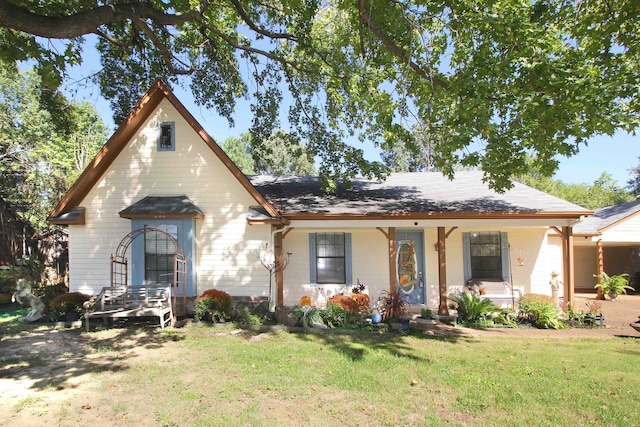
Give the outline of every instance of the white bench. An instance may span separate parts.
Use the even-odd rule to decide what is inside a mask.
[[[489,299],[499,308],[513,308],[515,302],[516,304],[523,295],[524,291],[522,287],[512,287],[509,282],[500,280],[472,279],[467,282],[467,288],[471,291],[479,294],[484,299]]]
[[[89,322],[91,318],[101,318],[105,320],[116,318],[141,317],[158,317],[160,326],[163,328],[174,320],[171,299],[171,286],[161,285],[146,285],[143,286],[104,287],[93,302],[86,302],[84,306],[85,310],[85,320],[86,330],[89,331]]]

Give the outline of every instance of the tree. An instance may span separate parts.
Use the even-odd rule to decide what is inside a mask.
[[[297,139],[307,141],[309,156],[321,158],[320,171],[327,189],[355,174],[382,176],[389,170],[380,163],[365,161],[362,150],[344,143],[351,136],[369,140],[386,151],[400,144],[410,147],[416,142],[409,129],[415,122],[428,123],[427,134],[446,136],[434,142],[437,168],[450,176],[458,166],[483,168],[488,185],[499,190],[509,188],[513,174],[526,173],[526,156],[533,155],[549,176],[557,167],[556,155],[572,156],[594,135],[637,129],[640,98],[638,91],[640,22],[635,1],[499,0],[479,3],[469,0],[416,1],[408,0],[283,0],[279,1],[231,0],[226,1],[140,0],[68,1],[0,0],[0,57],[6,62],[34,60],[46,82],[56,87],[68,66],[81,62],[82,35],[97,34],[103,68],[96,77],[105,96],[112,100],[117,123],[155,79],[162,78],[170,85],[189,84],[197,104],[215,109],[232,123],[236,98],[250,97],[254,116],[250,132],[256,141],[263,142],[279,127],[280,108],[288,108],[288,127]]]
[[[239,137],[229,137],[222,142],[221,147],[238,168],[246,175],[250,175],[255,174],[254,160],[251,155],[250,139],[250,134],[246,132]]]
[[[36,233],[46,227],[46,218],[53,206],[70,186],[89,160],[93,158],[106,139],[106,127],[95,109],[88,103],[69,102],[58,92],[52,94],[43,86],[37,74],[31,70],[21,74],[17,69],[0,65],[0,197],[24,224]],[[53,115],[51,109],[54,104],[56,109]]]
[[[259,144],[254,143],[250,133],[246,132],[242,134],[240,138],[230,137],[223,142],[222,148],[234,163],[246,174],[269,174],[276,175],[299,174],[310,174],[315,173],[315,166],[307,151],[304,143],[296,139],[289,133],[281,129],[277,129],[272,136]]]
[[[413,144],[408,144],[396,143],[388,149],[382,151],[381,156],[384,164],[393,172],[410,172],[435,171],[435,156],[437,154],[433,152],[434,140],[434,136],[427,133],[424,126],[414,125],[412,129],[414,140]]]
[[[599,177],[592,185],[584,184],[569,184],[549,177],[537,170],[535,164],[535,159],[528,159],[529,172],[515,177],[515,180],[526,185],[589,209],[596,209],[614,205],[631,201],[633,197],[616,183],[611,174],[604,172]]]
[[[632,196],[639,200],[640,196],[640,162],[639,165],[633,168],[629,169],[630,175],[631,173],[631,178],[627,182],[626,188],[630,192]],[[638,159],[640,160],[640,156]]]

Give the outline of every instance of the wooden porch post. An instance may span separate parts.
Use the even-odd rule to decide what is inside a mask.
[[[562,227],[563,253],[564,292],[564,302],[565,308],[569,303],[573,303],[575,286],[574,277],[575,279],[574,269],[573,238],[572,227]]]
[[[438,251],[438,266],[439,288],[439,302],[438,315],[449,315],[447,304],[446,273],[446,236],[444,227],[438,227],[437,231],[438,239],[437,245]]]
[[[604,256],[602,243],[601,239],[596,241],[597,261],[597,268],[598,276],[600,277],[604,271]],[[597,288],[597,295],[596,299],[600,300],[604,300],[605,298],[604,294],[601,288]],[[597,280],[600,282],[600,279]]]
[[[389,227],[388,232],[389,258],[389,274],[390,288],[390,292],[395,292],[396,288],[397,276],[396,253],[396,231],[395,227]]]
[[[276,268],[275,274],[276,288],[276,307],[284,307],[284,294],[283,290],[284,276],[282,268]],[[282,232],[278,233],[275,233],[274,240],[274,245],[275,257],[276,265],[282,265],[283,261],[283,239]]]

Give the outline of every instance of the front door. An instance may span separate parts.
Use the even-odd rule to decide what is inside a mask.
[[[397,285],[406,297],[406,301],[410,304],[424,304],[426,300],[426,293],[424,279],[424,272],[423,231],[404,231],[400,230],[396,231],[397,277]]]

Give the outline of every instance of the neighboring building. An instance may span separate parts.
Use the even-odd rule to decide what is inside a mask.
[[[271,280],[258,255],[274,248],[277,256],[291,259],[287,269],[274,275],[274,298],[278,306],[295,304],[306,294],[319,304],[334,293],[347,292],[358,281],[366,285],[372,300],[384,291],[400,286],[410,295],[411,302],[446,311],[446,295],[453,287],[461,287],[470,279],[489,279],[510,282],[528,292],[550,294],[550,272],[559,269],[564,272],[565,293],[570,300],[572,289],[572,227],[591,211],[518,183],[502,195],[491,190],[482,182],[481,172],[458,172],[453,182],[435,172],[394,174],[383,182],[355,178],[351,189],[339,187],[335,194],[325,195],[316,176],[244,176],[164,84],[159,81],[144,97],[57,206],[49,221],[69,226],[70,290],[94,294],[110,284],[110,257],[126,234],[151,225],[178,239],[187,260],[187,294],[192,298],[213,287],[237,297],[267,297]],[[148,234],[128,249],[131,263],[127,281],[133,285],[159,280],[169,273],[167,239],[157,234]],[[550,237],[549,229],[560,234],[560,238]]]
[[[579,290],[592,290],[597,282],[596,276],[603,271],[610,275],[621,274],[625,273],[630,275],[630,280],[636,291],[639,291],[640,279],[640,200],[632,202],[608,207],[595,210],[594,215],[588,217],[574,228],[574,240],[575,258],[580,267],[575,273],[575,287]]]

